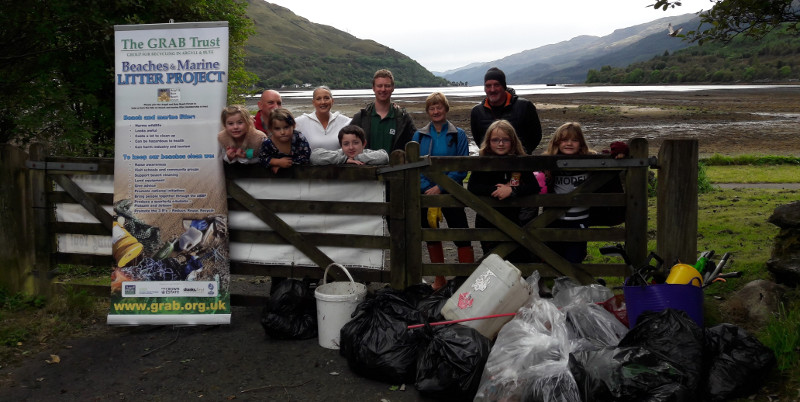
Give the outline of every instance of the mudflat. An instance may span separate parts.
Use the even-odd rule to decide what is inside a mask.
[[[788,85],[774,88],[696,90],[681,92],[596,92],[565,94],[523,95],[536,105],[543,128],[542,142],[534,153],[540,153],[556,128],[566,122],[575,121],[583,124],[589,145],[598,150],[606,149],[611,142],[640,137],[648,140],[651,155],[657,155],[659,146],[665,139],[694,138],[698,139],[700,156],[705,157],[715,154],[730,155],[752,154],[759,155],[800,155],[800,85]],[[451,108],[448,119],[471,135],[469,122],[471,108],[481,101],[482,97],[450,97]],[[411,114],[417,126],[428,123],[424,110],[424,97],[393,99]],[[373,99],[367,98],[337,98],[334,90],[334,109],[350,116]],[[310,99],[284,99],[284,106],[296,114],[313,111]]]

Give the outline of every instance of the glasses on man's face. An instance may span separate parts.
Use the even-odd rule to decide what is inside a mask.
[[[493,138],[489,141],[493,144],[502,144],[506,143],[510,144],[511,142],[511,140],[507,138]]]

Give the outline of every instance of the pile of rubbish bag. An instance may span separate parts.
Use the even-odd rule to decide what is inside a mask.
[[[641,314],[631,330],[625,325],[624,302],[607,287],[597,284],[581,286],[566,278],[559,278],[553,283],[552,298],[542,298],[536,291],[492,340],[466,325],[456,324],[441,325],[443,305],[461,290],[452,282],[435,293],[428,284],[414,285],[402,291],[386,288],[373,293],[357,306],[351,320],[342,327],[340,334],[340,353],[354,372],[362,376],[395,385],[413,383],[422,395],[442,400],[512,401],[719,401],[750,395],[763,384],[776,362],[772,351],[742,329],[728,323],[703,329],[683,311],[668,308],[658,312],[647,311]],[[296,320],[296,325],[283,325],[292,336],[309,336],[309,310],[276,308],[289,321]],[[300,283],[285,286],[307,307],[309,302]],[[538,286],[539,275],[535,272],[526,282]],[[423,324],[417,329],[408,328],[416,324]]]
[[[746,396],[759,388],[775,363],[773,352],[738,327],[728,324],[702,329],[683,311],[670,309],[642,314],[635,327],[629,330],[616,315],[600,305],[616,297],[611,290],[598,284],[580,286],[566,278],[559,278],[553,286],[553,298],[544,299],[534,292],[530,299],[500,331],[493,343],[472,328],[457,324],[408,329],[411,324],[434,322],[441,319],[439,312],[444,302],[458,290],[451,284],[440,292],[426,294],[425,284],[402,291],[385,289],[360,304],[351,321],[342,328],[340,353],[357,374],[391,384],[414,383],[421,394],[443,400],[518,401],[692,401],[700,399],[717,401]],[[536,284],[540,278],[536,273],[528,281]]]

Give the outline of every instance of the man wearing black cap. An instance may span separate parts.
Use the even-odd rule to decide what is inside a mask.
[[[479,146],[490,124],[495,120],[504,119],[509,121],[516,131],[527,153],[531,154],[538,145],[542,137],[542,127],[535,106],[528,100],[517,96],[512,88],[507,88],[505,73],[496,67],[492,67],[486,73],[484,79],[484,89],[487,97],[471,110],[471,130],[473,138]]]

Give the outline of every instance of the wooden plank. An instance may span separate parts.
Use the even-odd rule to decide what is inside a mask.
[[[549,207],[561,207],[571,205],[600,206],[622,206],[626,205],[627,199],[625,194],[617,193],[584,193],[580,194],[554,194],[522,196],[500,200],[487,196],[478,196],[487,205],[494,207],[528,207],[532,206]],[[422,208],[435,207],[465,207],[464,203],[449,194],[442,194],[422,197],[421,202]]]
[[[404,187],[402,190],[405,198],[404,211],[405,218],[404,223],[406,239],[404,252],[406,255],[406,281],[405,286],[420,283],[422,279],[422,255],[421,218],[421,190],[420,169],[410,169],[403,172],[405,180]],[[405,148],[406,162],[416,162],[420,160],[419,144],[415,142],[409,142]]]
[[[111,236],[111,231],[102,224],[100,223],[86,223],[64,222],[50,222],[51,231],[55,234],[77,234],[88,235],[107,236]]]
[[[253,197],[239,186],[232,180],[227,180],[227,186],[228,194],[249,208],[252,213],[264,222],[275,231],[281,234],[286,240],[310,259],[322,269],[335,262],[315,246],[307,241],[304,236],[296,231],[272,211],[261,204]]]
[[[650,167],[631,168],[626,171],[624,184],[625,194],[627,198],[625,228],[627,232],[625,240],[626,253],[635,267],[643,266],[646,262],[648,251],[648,238],[647,234],[648,226],[648,206],[647,179],[649,168]],[[641,139],[635,139],[629,142],[630,155],[634,158],[646,158],[649,152],[647,140]]]
[[[532,228],[527,231],[538,238],[547,239],[547,241],[624,241],[626,237],[626,230],[622,227],[609,227],[605,228],[566,229],[546,228]],[[489,228],[467,229],[455,229],[444,228],[440,229],[422,229],[422,240],[427,241],[486,241],[509,242],[514,240],[502,230]]]
[[[480,265],[478,264],[444,263],[446,264],[422,264],[423,276],[440,275],[450,276],[469,275]],[[627,276],[627,266],[624,264],[581,264],[585,270],[592,272],[595,277],[603,276],[606,277],[623,277]],[[537,270],[542,277],[549,278],[564,276],[548,264],[542,263],[513,263],[522,273],[526,277],[530,275]]]
[[[114,220],[114,218],[105,209],[92,198],[87,195],[83,190],[66,175],[56,174],[51,174],[50,177],[72,197],[87,210],[90,214],[96,218],[111,232]]]
[[[60,203],[71,204],[77,202],[71,195],[63,191],[51,191],[47,195],[50,203]],[[93,193],[85,192],[86,196],[98,204],[103,205],[113,205],[113,193]]]
[[[658,162],[659,164],[657,194],[657,252],[664,260],[666,264],[672,264],[676,259],[686,263],[693,264],[697,258],[698,194],[698,142],[695,138],[681,140],[665,140],[659,150]]]
[[[89,172],[85,171],[61,171],[62,174],[80,174],[103,175],[114,175],[114,158],[76,157],[54,156],[53,157],[49,157],[47,161],[53,163],[78,164],[98,164],[98,170]]]
[[[116,264],[111,255],[105,255],[85,254],[69,253],[57,252],[53,254],[54,264],[66,264],[81,265],[99,267],[108,266],[109,270]]]
[[[259,200],[260,204],[276,213],[318,214],[347,215],[373,215],[386,216],[390,215],[390,204],[387,202],[354,202],[332,201],[317,201],[295,200],[287,203],[286,200]],[[242,203],[230,197],[228,201],[228,209],[235,211],[244,211],[249,210]]]
[[[322,279],[324,272],[317,267],[311,267],[284,265],[269,265],[236,261],[231,261],[231,274],[238,275],[270,276],[300,278],[309,277],[307,278]],[[390,281],[390,271],[347,266],[348,270],[356,281],[385,283]],[[331,278],[334,270],[330,270],[327,278]],[[348,279],[343,275],[343,281]]]
[[[398,171],[384,175],[388,182],[388,191],[389,202],[391,206],[388,216],[388,225],[391,241],[389,262],[391,273],[391,286],[396,289],[402,289],[406,287],[408,274],[406,269],[407,265],[406,242],[406,228],[405,223],[406,201],[406,197],[404,184],[405,172]],[[398,150],[394,150],[390,156],[390,162],[392,166],[397,165],[401,165],[405,163],[405,152]]]
[[[272,178],[298,180],[298,179],[309,180],[326,180],[331,179],[341,181],[382,181],[377,172],[378,167],[362,165],[360,166],[353,165],[347,166],[338,165],[332,166],[305,166],[297,165],[292,167],[292,169],[282,169],[276,174],[269,170],[257,164],[225,164],[224,168],[226,177],[230,180],[241,179],[264,178]]]
[[[33,209],[31,214],[32,222],[28,223],[31,227],[34,235],[32,240],[34,255],[33,269],[25,273],[23,292],[31,294],[49,295],[51,290],[51,280],[50,273],[54,268],[54,263],[51,254],[56,249],[56,241],[47,224],[54,219],[54,210],[50,208],[49,202],[47,198],[47,189],[51,186],[45,171],[30,169],[28,173],[31,201]],[[47,148],[41,144],[32,144],[29,150],[29,160],[34,161],[47,161]]]
[[[311,233],[305,232],[301,234],[307,241],[317,246],[344,247],[370,249],[388,249],[391,244],[390,238],[383,236],[376,236],[347,234]],[[283,236],[276,232],[272,231],[244,230],[230,230],[229,240],[237,242],[253,244],[291,244]]]

